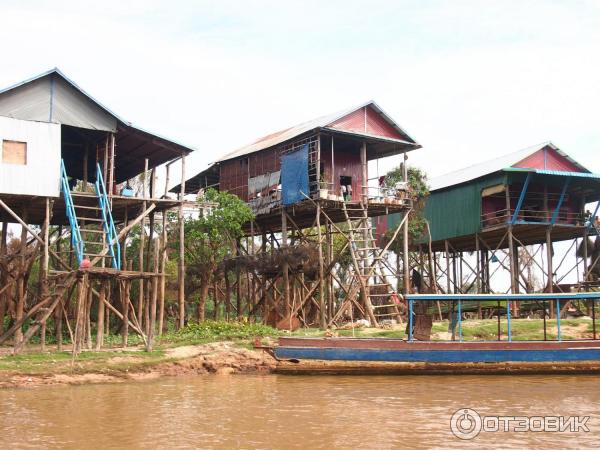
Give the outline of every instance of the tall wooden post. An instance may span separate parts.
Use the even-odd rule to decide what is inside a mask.
[[[86,143],[85,146],[83,161],[83,191],[87,193],[89,177],[88,176],[89,154],[89,144]]]
[[[49,236],[51,201],[48,197],[45,200],[45,218],[43,228],[43,254],[40,280],[41,282],[40,288],[42,299],[48,298],[49,294],[48,278],[49,268]],[[44,352],[46,343],[46,321],[43,321],[41,325],[41,351]]]
[[[551,228],[549,225],[546,230],[546,241],[547,263],[547,283],[546,290],[549,294],[553,292],[554,285],[553,262],[553,251],[551,235]],[[550,318],[554,317],[554,302],[550,300]]]
[[[286,319],[290,319],[290,323],[291,325],[290,310],[290,295],[289,272],[289,266],[287,262],[287,257],[284,257],[282,266],[283,286],[284,299],[285,313],[284,315]],[[281,216],[282,226],[281,236],[282,240],[281,248],[284,252],[287,250],[288,244],[287,216],[282,206]]]
[[[166,283],[166,269],[168,253],[167,252],[167,243],[168,239],[167,228],[167,211],[163,211],[162,216],[162,227],[161,250],[160,249],[161,259],[160,271],[161,269],[158,314],[158,336],[162,335],[164,324],[164,311],[165,305]],[[168,193],[169,179],[169,172],[170,166],[166,165],[166,174],[164,194],[165,199]]]
[[[150,311],[147,341],[147,351],[151,351],[153,350],[156,322],[156,312],[158,292],[159,246],[160,239],[155,239],[153,242],[153,268],[154,274],[152,277],[152,293],[150,303]]]
[[[265,276],[260,276],[261,292],[261,300],[263,304],[263,323],[266,324],[267,322],[267,318],[269,311],[268,306],[268,299],[266,289],[267,291],[267,282]],[[261,236],[261,251],[263,255],[266,253],[267,247],[267,236],[265,231],[263,229]]]
[[[130,290],[131,280],[119,280],[119,293],[122,305],[123,311],[122,341],[123,348],[126,348],[128,344],[129,314],[130,296]]]
[[[138,266],[140,272],[144,272],[145,268],[145,217],[140,224],[140,235],[138,256],[139,260]],[[139,283],[138,301],[136,315],[137,313],[137,318],[142,329],[143,329],[143,317],[145,281],[143,278],[140,278]],[[148,160],[147,157],[144,161],[144,182],[142,196],[143,194],[142,210],[145,211],[147,206],[146,200],[148,193],[147,194],[148,180]]]
[[[334,315],[334,286],[332,272],[331,274],[332,269],[330,269],[327,275],[327,320],[328,322],[333,319]],[[332,225],[328,222],[326,227],[327,249],[327,255],[326,262],[328,269],[333,261],[334,257],[333,252],[334,252],[333,243],[333,229]]]
[[[509,225],[508,230],[508,235],[509,257],[509,265],[511,281],[511,293],[517,293],[517,285],[518,281],[516,277],[517,277],[518,273],[518,269],[515,265],[515,248],[512,230],[512,226]]]
[[[325,305],[324,297],[325,283],[324,276],[323,257],[322,244],[323,246],[322,238],[321,223],[320,219],[321,213],[321,199],[317,200],[316,222],[318,238],[318,246],[319,268],[319,291],[320,329],[326,329],[327,325]]]
[[[4,324],[4,319],[7,307],[9,293],[6,291],[0,294],[0,334],[4,333],[3,332]],[[0,257],[5,256],[7,252],[7,241],[8,223],[3,221],[0,242]],[[0,271],[0,286],[6,286],[7,282],[7,273],[4,271]]]
[[[179,196],[180,205],[179,206],[179,215],[178,219],[179,223],[179,253],[178,276],[178,295],[179,317],[179,328],[183,328],[185,321],[185,246],[184,242],[185,238],[184,227],[184,206],[185,186],[186,182],[185,175],[185,154],[182,152],[181,163],[181,188]]]
[[[451,285],[450,264],[450,260],[449,245],[447,240],[444,241],[445,249],[446,268],[447,288],[447,294],[451,294]]]
[[[236,311],[237,319],[241,321],[242,315],[242,287],[241,282],[242,284],[241,270],[239,266],[236,269]],[[236,242],[236,254],[238,257],[241,256],[241,243],[239,239]]]
[[[20,244],[20,262],[17,286],[17,301],[15,313],[15,320],[18,322],[23,318],[24,312],[26,288],[25,280],[26,258],[27,228],[23,225],[21,229]],[[23,338],[22,327],[19,327],[15,332],[14,338],[15,344],[15,349],[22,339]],[[26,223],[28,219],[27,209],[24,206],[22,215],[22,219]]]
[[[109,185],[107,189],[108,193],[109,201],[112,208],[112,199],[114,191],[114,182],[115,178],[114,176],[115,166],[114,162],[115,156],[115,137],[114,133],[110,133],[110,150],[109,148],[110,153],[108,181]]]
[[[99,294],[98,298],[97,313],[97,334],[96,341],[95,350],[98,351],[102,348],[104,335],[104,319],[105,305],[107,289],[107,280],[101,280]]]
[[[510,186],[507,184],[505,187],[506,220],[508,230],[508,236],[509,261],[510,279],[511,293],[516,293],[516,288],[515,283],[517,271],[517,268],[515,268],[515,264],[514,251],[515,251],[512,231],[511,216],[511,207],[510,190]]]
[[[403,274],[404,278],[404,289],[405,293],[409,293],[410,287],[409,248],[409,220],[405,220],[403,227],[403,268],[404,270]],[[403,158],[403,181],[408,182],[407,154],[404,151]],[[408,215],[408,212],[404,213]]]

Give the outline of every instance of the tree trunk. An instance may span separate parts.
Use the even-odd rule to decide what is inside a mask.
[[[198,307],[198,323],[205,321],[205,306],[210,284],[208,280],[203,280],[200,290],[200,295]]]

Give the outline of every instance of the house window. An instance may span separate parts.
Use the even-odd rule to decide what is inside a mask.
[[[23,142],[7,140],[2,140],[2,163],[8,164],[27,165],[27,143]]]

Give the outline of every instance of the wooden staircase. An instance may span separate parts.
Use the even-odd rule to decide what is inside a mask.
[[[373,231],[367,209],[362,203],[349,203],[343,202],[342,205],[348,228],[349,246],[353,262],[355,283],[354,292],[361,291],[367,314],[374,326],[379,326],[379,322],[388,319],[394,319],[401,323],[400,296],[388,280],[384,270],[388,252],[379,248],[373,235]]]
[[[106,194],[104,183],[99,165],[97,165],[95,188],[95,193],[72,193],[70,189],[64,163],[62,163],[61,188],[65,202],[67,214],[71,230],[71,244],[77,257],[79,266],[86,259],[92,262],[99,262],[101,266],[111,266],[116,269],[120,269],[120,248],[116,240],[117,235],[108,198]]]

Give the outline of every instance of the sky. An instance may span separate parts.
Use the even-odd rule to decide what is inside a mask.
[[[0,30],[1,53],[0,87],[9,86],[56,66],[110,110],[136,125],[197,149],[187,162],[187,176],[195,174],[220,156],[275,131],[373,99],[424,148],[411,153],[408,162],[425,170],[432,177],[549,140],[592,171],[600,173],[600,59],[600,1],[457,0],[449,1],[335,1],[178,1],[25,1],[0,0],[1,23]],[[400,162],[393,158],[379,166],[382,172]]]
[[[0,86],[8,86],[56,66],[96,99],[132,123],[197,149],[187,164],[187,175],[195,174],[219,156],[280,129],[373,99],[424,148],[412,153],[409,162],[424,169],[431,177],[548,140],[592,170],[600,173],[600,65],[598,54],[600,39],[600,1],[375,1],[165,1],[92,2],[0,0],[2,56]],[[398,162],[393,160],[382,165],[381,170]]]

